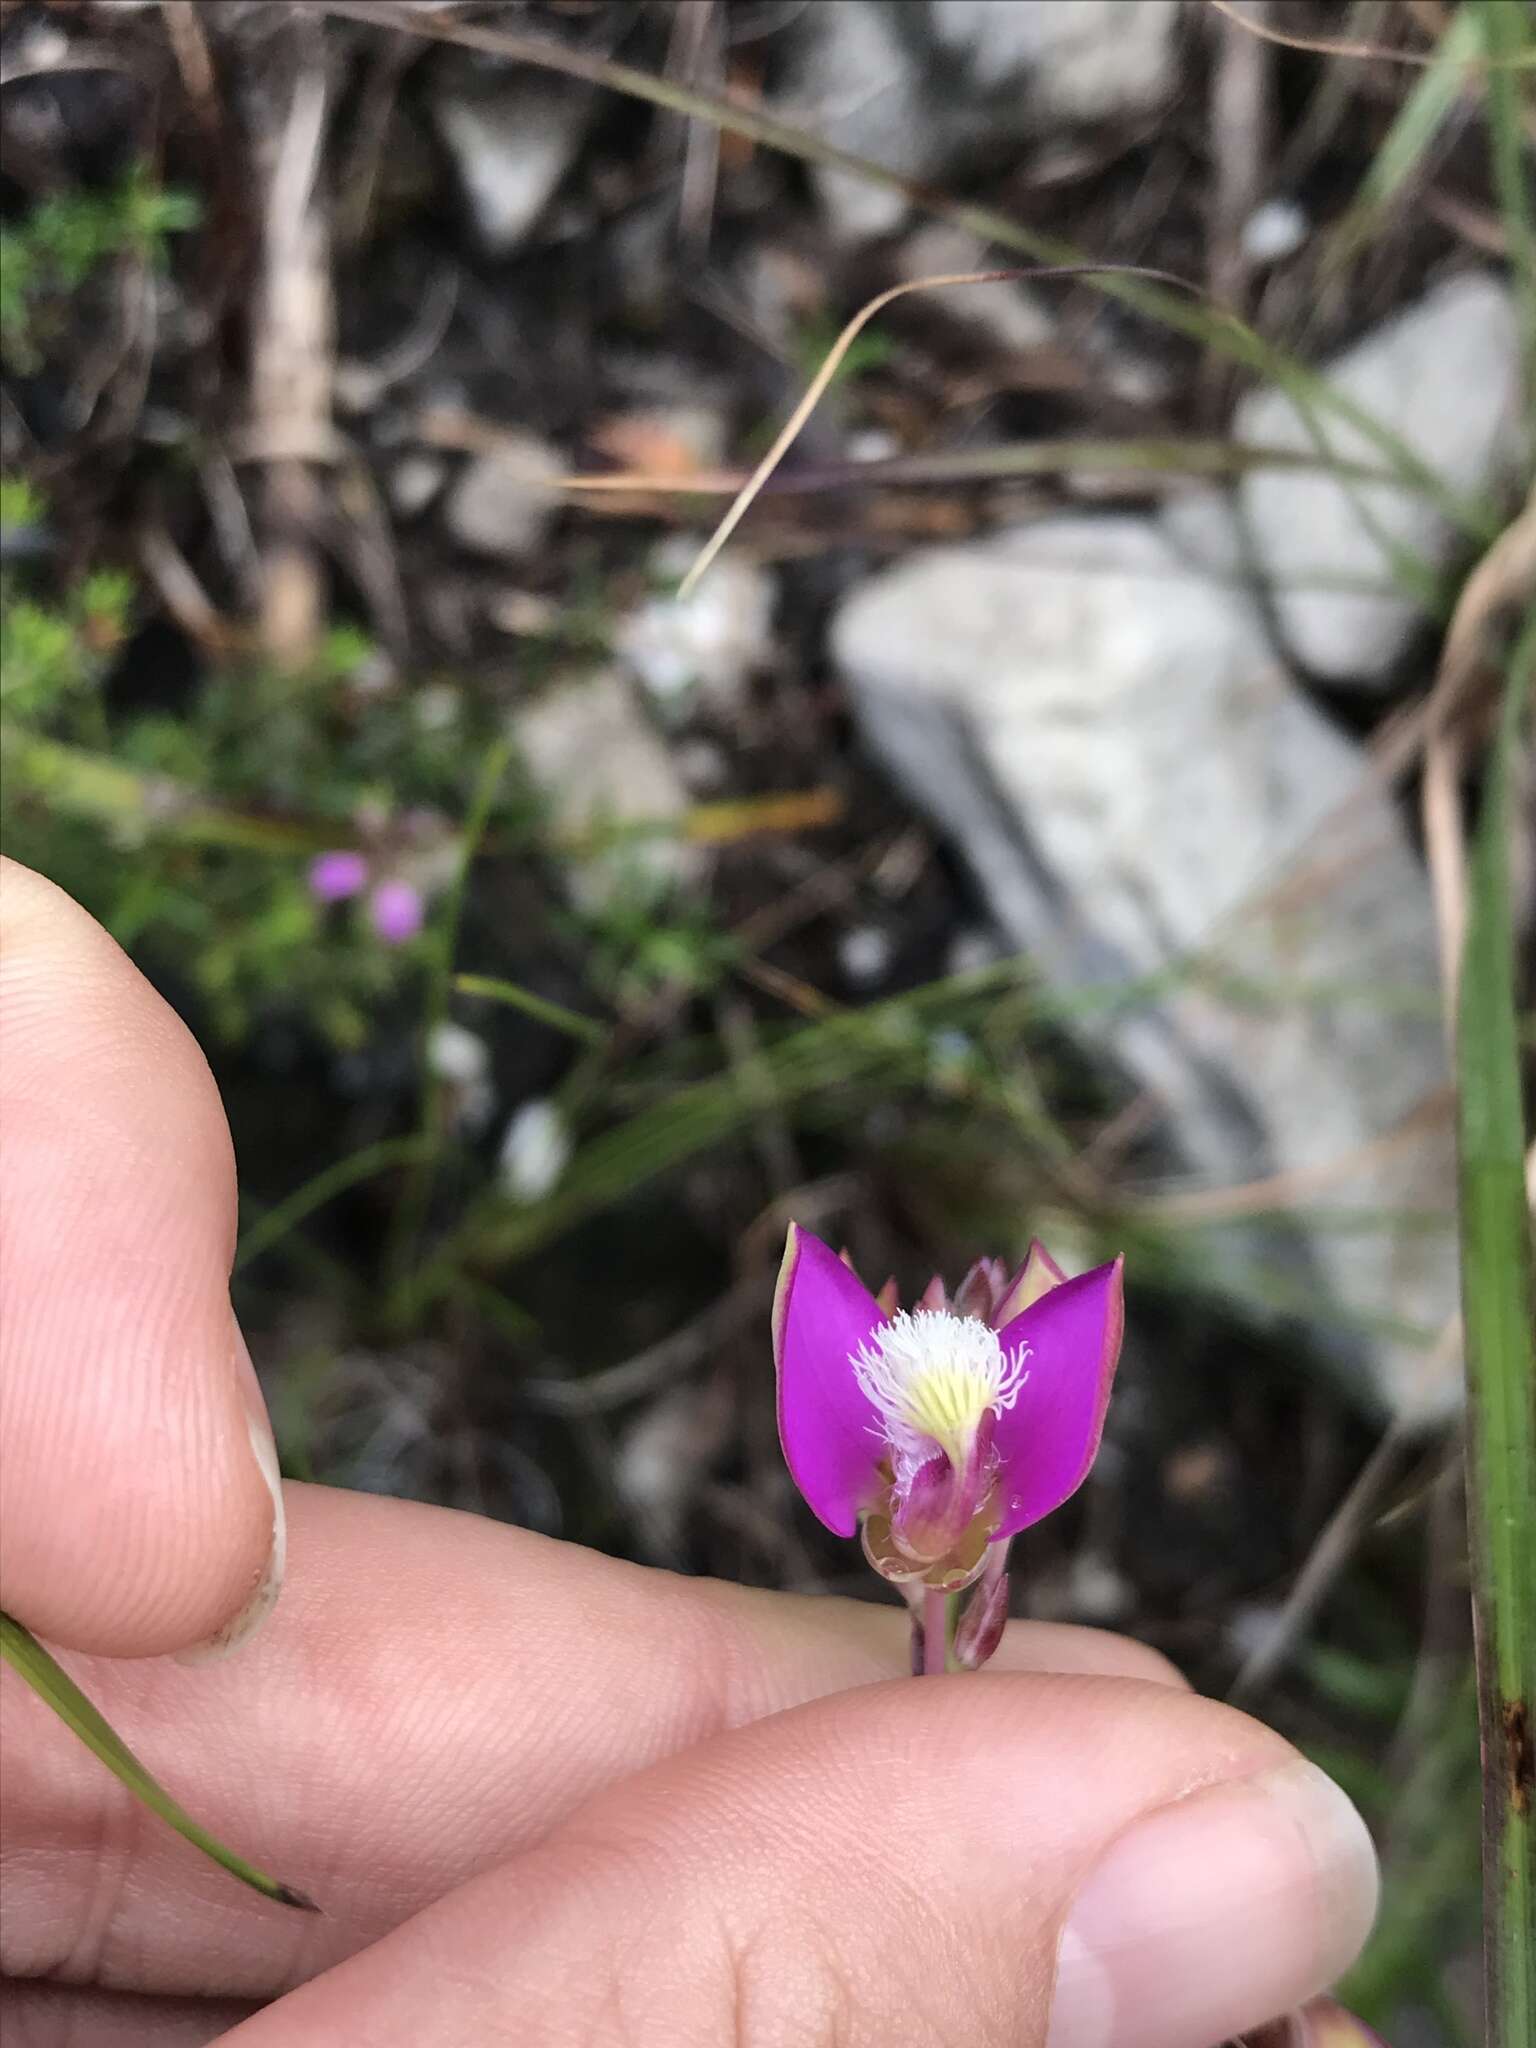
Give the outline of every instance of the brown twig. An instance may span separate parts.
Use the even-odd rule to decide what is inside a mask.
[[[1243,317],[1248,307],[1250,268],[1244,245],[1244,227],[1260,200],[1269,141],[1271,62],[1269,48],[1262,39],[1240,33],[1230,20],[1221,21],[1211,99],[1211,151],[1214,174],[1207,287],[1214,302]],[[1209,349],[1200,369],[1208,417],[1215,417],[1230,377],[1230,365]]]
[[[1138,1206],[1162,1220],[1193,1221],[1220,1221],[1290,1207],[1304,1199],[1377,1166],[1415,1146],[1425,1132],[1449,1124],[1452,1108],[1452,1092],[1446,1087],[1419,1104],[1390,1131],[1335,1158],[1310,1166],[1272,1175],[1237,1186],[1195,1190],[1150,1197]]]
[[[1421,810],[1439,946],[1448,1043],[1452,1043],[1467,904],[1467,840],[1462,791],[1468,744],[1468,721],[1488,635],[1497,616],[1536,597],[1536,495],[1534,491],[1524,510],[1486,553],[1465,582],[1445,639],[1435,682],[1423,708],[1424,771],[1421,792]]]
[[[333,314],[327,228],[318,185],[328,97],[318,40],[319,17],[294,16],[286,39],[286,85],[276,122],[266,101],[253,99],[252,118],[259,174],[264,186],[262,263],[252,344],[251,403],[253,440],[273,451],[267,472],[259,640],[269,658],[283,668],[300,668],[310,657],[320,634],[325,596],[314,540],[324,507],[307,455],[332,439]]]
[[[1390,1423],[1316,1539],[1281,1608],[1271,1631],[1245,1660],[1226,1697],[1234,1704],[1249,1704],[1269,1684],[1296,1649],[1371,1522],[1423,1419],[1416,1412],[1416,1399],[1460,1353],[1460,1320],[1457,1316],[1448,1323],[1435,1347],[1427,1353],[1408,1392],[1409,1398]]]

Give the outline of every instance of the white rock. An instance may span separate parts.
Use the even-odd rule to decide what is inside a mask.
[[[426,1048],[427,1069],[445,1085],[451,1096],[453,1120],[469,1130],[479,1130],[489,1119],[495,1107],[495,1091],[491,1079],[489,1051],[483,1039],[449,1019],[435,1026],[428,1038]]]
[[[837,946],[839,964],[850,985],[869,988],[881,982],[889,971],[893,951],[890,934],[879,926],[865,925],[849,929],[840,936]]]
[[[1311,230],[1310,218],[1296,201],[1286,198],[1275,198],[1256,208],[1246,221],[1241,232],[1241,250],[1246,260],[1257,265],[1268,265],[1281,261],[1303,246]]]
[[[412,710],[419,729],[429,733],[439,733],[452,729],[462,719],[464,706],[462,693],[456,685],[445,681],[431,683],[417,689],[412,696]]]
[[[557,79],[544,71],[505,75],[487,86],[463,74],[434,95],[432,112],[468,197],[481,241],[490,255],[503,255],[517,246],[545,207],[580,146],[593,100],[590,88]]]
[[[1079,1008],[1074,1028],[1106,1047],[1164,1106],[1175,1149],[1205,1182],[1224,1187],[1279,1173],[1302,1175],[1295,1203],[1372,1211],[1370,1228],[1302,1219],[1220,1239],[1215,1268],[1237,1292],[1285,1299],[1308,1314],[1343,1363],[1364,1359],[1381,1400],[1401,1410],[1415,1401],[1426,1343],[1368,1327],[1375,1318],[1436,1338],[1456,1302],[1449,1128],[1432,1113],[1446,1081],[1437,1014],[1434,938],[1426,882],[1391,802],[1368,779],[1363,754],[1318,714],[1273,657],[1259,621],[1239,592],[1187,569],[1152,522],[1066,517],[988,542],[915,556],[856,590],[835,621],[833,643],[865,740],[964,852],[1004,930],[1058,988],[1120,987],[1202,955],[1210,967],[1120,1007]],[[1446,1228],[1415,1231],[1390,1217],[1426,1209]],[[1423,1125],[1366,1155],[1418,1113]]]
[[[786,111],[837,146],[913,179],[928,175],[943,152],[924,98],[920,72],[913,62],[894,11],[868,0],[824,0],[805,16],[801,60],[788,85]],[[812,174],[834,226],[841,236],[854,240],[886,233],[904,217],[908,205],[903,195],[844,172],[818,167]]]
[[[614,647],[650,694],[667,704],[696,690],[725,707],[738,697],[752,673],[766,663],[772,648],[770,628],[776,587],[770,570],[739,553],[727,551],[714,562],[684,602],[669,595],[650,598],[619,624]],[[653,566],[664,577],[680,576],[697,554],[699,542],[685,538],[660,550]]]
[[[1440,568],[1461,543],[1443,514],[1424,496],[1389,485],[1348,486],[1320,470],[1260,470],[1243,478],[1241,500],[1260,568],[1273,583],[1277,615],[1289,647],[1304,666],[1320,677],[1368,684],[1385,678],[1422,618],[1413,598],[1393,585],[1391,561],[1359,509],[1393,542]],[[1472,273],[1446,282],[1339,358],[1326,373],[1339,390],[1402,438],[1455,492],[1471,497],[1488,491],[1521,461],[1519,348],[1514,308],[1509,289],[1489,276]],[[1315,446],[1305,422],[1282,391],[1270,389],[1250,395],[1238,408],[1234,435],[1240,442],[1306,450]],[[1339,458],[1382,468],[1386,458],[1356,430],[1327,417],[1326,440]]]
[[[965,61],[975,87],[986,93],[1005,92],[1027,74],[1032,112],[1056,121],[1085,122],[1148,111],[1162,101],[1172,87],[1177,0],[1009,0],[935,0],[930,16],[934,35],[945,49]]]
[[[645,824],[680,826],[687,809],[687,795],[669,754],[620,674],[606,669],[586,677],[558,682],[550,694],[518,715],[514,730],[531,776],[548,800],[550,826],[561,836],[601,835],[606,828]],[[589,910],[601,908],[625,882],[637,877],[658,888],[696,874],[700,851],[673,832],[616,838],[612,846],[592,849],[566,864],[575,900]]]
[[[1143,113],[1159,104],[1172,88],[1176,0],[932,0],[925,9],[904,0],[821,0],[801,18],[798,58],[790,65],[779,107],[834,144],[912,179],[936,179],[978,154],[1067,125]],[[902,195],[836,170],[817,170],[816,181],[837,230],[849,239],[883,234],[898,224],[907,209]]]
[[[419,451],[403,455],[393,466],[389,479],[389,494],[392,505],[403,517],[411,517],[425,509],[437,495],[446,478],[447,466],[441,457]]]
[[[550,633],[558,622],[560,610],[558,603],[549,595],[515,587],[489,594],[485,608],[488,621],[498,630],[511,635],[531,637]]]
[[[555,449],[535,435],[511,428],[501,431],[495,447],[470,459],[448,497],[444,516],[452,538],[470,551],[501,559],[518,559],[534,552],[541,543],[562,501],[555,483],[563,468]]]
[[[428,1037],[426,1051],[428,1069],[435,1077],[458,1086],[466,1086],[486,1078],[490,1067],[489,1053],[484,1041],[466,1028],[450,1020],[436,1025]]]
[[[503,1135],[498,1162],[498,1179],[503,1191],[514,1201],[527,1205],[541,1200],[555,1188],[569,1163],[572,1147],[569,1129],[556,1102],[541,1096],[525,1102],[511,1118]]]

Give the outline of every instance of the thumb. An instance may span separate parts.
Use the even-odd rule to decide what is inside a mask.
[[[212,1075],[190,1034],[104,931],[62,891],[14,862],[0,863],[0,1413],[0,1604],[33,1630],[66,1647],[128,1657],[178,1650],[249,1627],[274,1597],[281,1566],[281,1509],[271,1431],[228,1298],[236,1199],[229,1137]]]
[[[479,1879],[234,2032],[242,2048],[312,2048],[342,2038],[446,2048],[494,2043],[601,2048],[745,2048],[782,2043],[915,2048],[1203,2048],[1300,2003],[1352,1960],[1375,1910],[1376,1862],[1362,1824],[1342,1794],[1276,1736],[1228,1708],[1136,1680],[990,1674],[866,1687],[775,1716],[695,1748],[604,1793],[530,1854]]]

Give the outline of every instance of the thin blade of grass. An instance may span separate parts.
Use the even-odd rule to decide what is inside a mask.
[[[1520,82],[1509,67],[1517,62],[1536,62],[1536,30],[1527,7],[1505,5],[1505,0],[1483,0],[1481,16],[1485,45],[1491,57],[1498,59],[1502,68],[1490,71],[1487,84],[1487,111],[1492,151],[1492,167],[1520,310],[1527,403],[1536,402],[1536,202],[1533,197]]]
[[[1489,2048],[1527,2048],[1536,2037],[1536,1548],[1536,1360],[1518,1042],[1513,924],[1509,871],[1512,774],[1519,724],[1536,670],[1536,618],[1533,611],[1517,643],[1471,867],[1469,921],[1462,967],[1458,1038],[1463,1311],[1468,1388],[1468,1500],[1483,1753],[1486,2021]]]
[[[425,1149],[420,1134],[377,1141],[327,1166],[260,1216],[241,1234],[232,1268],[236,1272],[276,1246],[311,1214],[351,1187],[393,1167],[416,1163]]]
[[[599,1045],[606,1043],[610,1033],[603,1024],[501,978],[463,972],[453,975],[452,988],[459,994],[487,999],[518,1010],[557,1031],[588,1044]]]
[[[393,1219],[384,1262],[386,1272],[396,1276],[405,1270],[413,1256],[430,1206],[442,1134],[443,1081],[430,1054],[434,1037],[447,1020],[451,997],[453,968],[469,878],[497,796],[517,749],[510,736],[491,749],[485,760],[466,811],[452,880],[434,925],[427,991],[419,1039],[422,1081],[417,1149]]]
[[[137,1759],[97,1709],[39,1641],[16,1619],[0,1612],[0,1655],[48,1706],[140,1802],[193,1845],[245,1885],[280,1904],[309,1913],[321,1910],[306,1894],[274,1878],[228,1849],[186,1813]]]
[[[1399,110],[1375,154],[1355,198],[1330,235],[1326,258],[1328,270],[1337,271],[1350,261],[1375,231],[1382,217],[1416,172],[1470,81],[1476,77],[1478,61],[1485,49],[1481,17],[1471,8],[1462,8],[1451,20],[1428,65]]]

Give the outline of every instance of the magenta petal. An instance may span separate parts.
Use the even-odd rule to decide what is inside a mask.
[[[998,1332],[1005,1355],[1028,1346],[1027,1375],[1011,1408],[997,1415],[994,1440],[1000,1463],[1001,1520],[996,1535],[1005,1538],[1055,1510],[1085,1479],[1098,1447],[1123,1331],[1122,1259],[1118,1260],[1055,1286]]]
[[[1064,1282],[1066,1276],[1038,1239],[1033,1239],[1024,1262],[1014,1274],[1003,1282],[991,1318],[994,1328],[1000,1329],[1037,1301],[1052,1288]]]
[[[851,1358],[887,1318],[857,1276],[819,1238],[791,1224],[775,1297],[773,1319],[780,1438],[789,1471],[813,1512],[828,1528],[845,1537],[855,1534],[859,1514],[878,1485],[877,1466],[885,1445],[877,1411],[857,1383]]]

